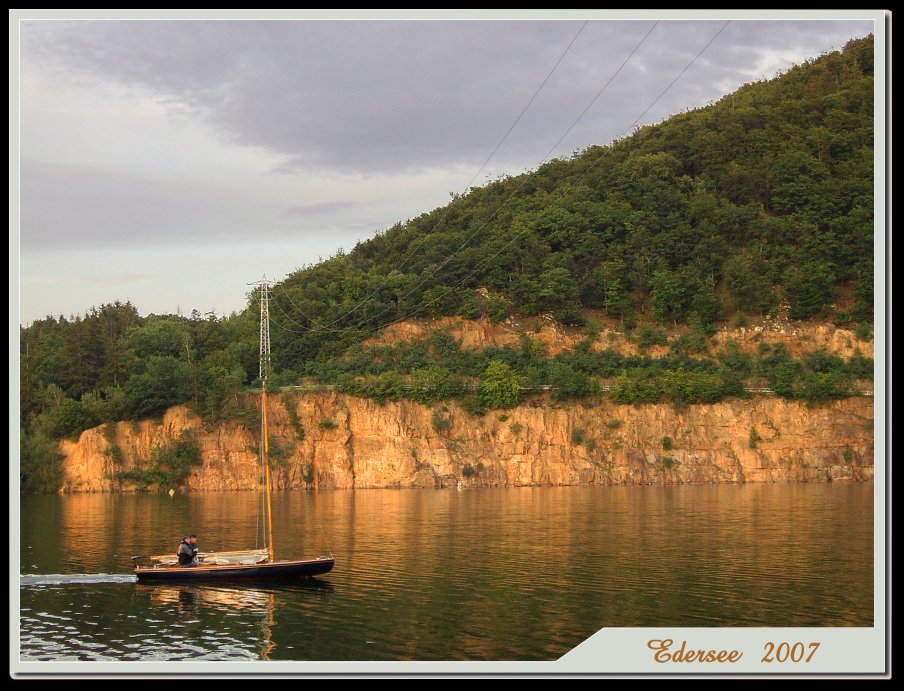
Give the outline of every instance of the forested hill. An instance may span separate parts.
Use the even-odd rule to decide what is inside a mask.
[[[816,318],[841,324],[870,324],[873,315],[873,39],[868,37],[791,70],[772,81],[749,84],[712,105],[673,117],[608,146],[591,147],[569,159],[557,159],[528,174],[498,180],[452,200],[448,205],[391,228],[347,252],[288,276],[273,292],[271,302],[274,367],[284,383],[301,377],[391,373],[407,379],[428,366],[423,353],[404,361],[400,355],[362,356],[359,344],[382,327],[398,321],[445,315],[493,319],[551,313],[563,324],[582,325],[590,308],[619,321],[628,332],[639,324],[687,324],[704,334],[717,322],[785,310],[792,319]],[[253,295],[246,311],[228,318],[172,315],[141,317],[133,305],[112,302],[76,318],[42,319],[21,330],[21,410],[23,485],[31,487],[49,485],[53,441],[104,421],[157,415],[174,403],[189,402],[206,418],[237,414],[234,392],[257,378],[258,308]],[[829,361],[791,365],[779,357],[768,372],[783,372],[787,396],[810,390],[806,373],[827,376],[842,369]],[[647,364],[612,360],[605,363],[559,363],[558,379],[640,370]],[[445,340],[447,374],[482,377],[493,363],[467,359]],[[687,362],[656,367],[708,370],[720,395],[737,391],[741,369],[727,378],[719,363],[704,366]],[[554,372],[533,355],[522,363],[505,354],[506,366],[541,384]],[[348,362],[378,363],[384,369],[350,372]],[[590,390],[579,382],[569,390],[583,396]],[[654,387],[648,398],[666,394]]]
[[[850,42],[843,50],[794,68],[773,81],[750,84],[710,106],[678,115],[607,147],[592,147],[569,160],[555,160],[533,172],[479,187],[448,205],[393,228],[344,254],[288,277],[273,313],[278,325],[300,332],[314,321],[323,330],[303,335],[284,331],[278,338],[284,364],[340,351],[364,331],[408,315],[476,314],[474,288],[485,287],[497,295],[490,308],[528,314],[551,310],[564,322],[580,321],[580,306],[603,308],[611,316],[628,317],[645,307],[662,320],[714,322],[731,310],[762,314],[787,299],[792,319],[826,315],[842,320],[869,320],[872,308],[873,170],[873,41],[870,37]],[[854,300],[842,311],[831,306],[845,289],[852,289]],[[331,329],[346,327],[340,339]]]

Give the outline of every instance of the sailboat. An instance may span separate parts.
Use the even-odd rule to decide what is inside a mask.
[[[276,560],[273,537],[271,471],[270,467],[267,404],[267,382],[270,366],[269,308],[269,283],[264,275],[262,280],[254,284],[260,286],[261,306],[260,353],[260,376],[262,383],[261,409],[262,441],[260,445],[264,469],[263,482],[266,500],[267,544],[264,548],[221,552],[199,553],[197,566],[180,566],[175,554],[132,558],[135,564],[135,574],[140,581],[175,581],[221,579],[281,579],[317,576],[331,571],[336,563],[332,555],[303,560]],[[149,560],[150,565],[141,565],[140,560]]]

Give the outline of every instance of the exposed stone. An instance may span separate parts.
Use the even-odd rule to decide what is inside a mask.
[[[536,400],[510,411],[504,422],[495,413],[475,418],[455,403],[447,403],[451,427],[439,433],[432,427],[432,409],[410,401],[383,403],[330,392],[270,396],[271,434],[283,453],[273,463],[274,486],[287,489],[320,488],[451,487],[461,479],[466,486],[617,484],[871,480],[873,476],[873,404],[870,398],[850,398],[819,406],[770,397],[677,407],[669,405],[621,406],[605,403],[588,409],[579,404],[558,405]],[[255,490],[260,473],[259,432],[235,421],[208,428],[183,405],[169,409],[162,421],[116,422],[113,436],[102,426],[85,431],[77,443],[62,441],[64,483],[61,491],[84,492],[129,491],[137,488],[118,481],[118,472],[138,467],[154,448],[192,428],[196,433],[204,462],[189,475],[183,490]],[[294,405],[305,436],[299,440],[284,405]],[[582,445],[573,444],[571,431],[577,427],[585,433]],[[119,464],[110,450],[111,435],[121,450]],[[671,437],[672,449],[665,453],[661,439]],[[464,467],[478,468],[482,468],[465,479]],[[751,429],[756,429],[760,438],[751,445]],[[334,428],[320,423],[331,419]]]

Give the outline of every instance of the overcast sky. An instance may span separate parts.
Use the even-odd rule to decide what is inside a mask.
[[[193,310],[222,314],[245,307],[246,284],[266,275],[279,281],[298,268],[372,236],[374,232],[447,202],[452,192],[463,192],[560,58],[558,67],[474,184],[536,167],[653,26],[651,21],[409,21],[40,21],[20,22],[21,323],[50,314],[75,314],[105,302],[130,299],[142,314]],[[746,82],[763,79],[872,31],[871,21],[764,21],[734,20],[642,119],[645,124],[718,99]],[[621,72],[551,155],[563,155],[625,135],[639,116],[724,25],[724,21],[660,21]]]

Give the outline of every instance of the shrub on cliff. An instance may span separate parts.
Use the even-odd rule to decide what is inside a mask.
[[[610,388],[609,397],[615,402],[621,404],[631,404],[656,403],[661,400],[662,392],[656,381],[648,378],[642,378],[638,376],[631,377],[626,373],[619,376]]]
[[[553,361],[549,367],[549,384],[553,386],[553,397],[557,400],[566,400],[574,398],[583,398],[595,394],[598,388],[587,375],[574,369],[571,365],[563,362]]]
[[[713,403],[719,401],[723,396],[723,378],[717,374],[679,370],[664,371],[659,377],[661,389],[666,396],[672,400],[683,403]]]
[[[427,405],[437,401],[449,399],[459,395],[466,390],[465,382],[462,378],[454,374],[444,367],[436,365],[426,369],[415,370],[411,373],[410,382],[410,397],[417,402]]]
[[[805,400],[816,402],[847,397],[851,392],[850,378],[839,372],[806,372],[799,381],[797,395]]]
[[[359,383],[359,389],[360,395],[376,399],[380,404],[384,403],[388,400],[396,401],[401,400],[405,393],[405,383],[402,377],[397,373],[393,371],[388,371],[373,377],[369,377]]]
[[[489,408],[508,408],[517,405],[520,400],[521,394],[522,379],[507,363],[497,360],[490,362],[478,387],[478,400],[485,406]]]
[[[200,446],[191,430],[184,430],[178,438],[152,449],[150,458],[145,467],[123,472],[119,476],[122,481],[131,481],[145,489],[153,487],[158,490],[176,487],[184,482],[192,468],[202,463]]]

